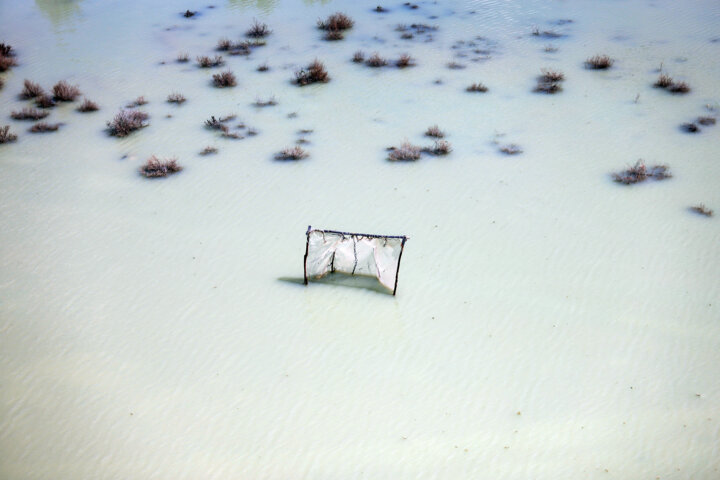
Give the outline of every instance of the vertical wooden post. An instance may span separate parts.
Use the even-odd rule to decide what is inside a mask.
[[[311,226],[309,224],[306,234],[306,248],[304,258],[304,284],[306,285],[308,284],[307,269],[307,261],[309,246],[309,234],[311,230]]]
[[[394,297],[396,293],[399,274],[400,263],[404,249],[406,238],[403,238],[401,245],[401,251],[398,258],[398,262],[394,287],[393,291],[393,295]]]

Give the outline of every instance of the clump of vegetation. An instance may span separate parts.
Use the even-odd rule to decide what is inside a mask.
[[[4,86],[4,82],[3,78],[0,77],[0,91]]]
[[[352,61],[355,63],[360,63],[364,62],[365,58],[365,53],[359,50],[353,54]]]
[[[341,31],[349,29],[353,27],[354,21],[348,15],[338,12],[331,15],[325,20],[318,20],[317,24],[319,29],[323,30],[334,31]]]
[[[509,144],[503,145],[499,147],[499,151],[507,155],[515,155],[519,154],[523,152],[522,148],[519,145],[513,143]]]
[[[6,56],[2,54],[0,54],[0,72],[4,72],[8,70],[17,65],[16,59],[11,56]]]
[[[139,96],[134,100],[126,105],[126,108],[134,108],[145,105],[146,104],[150,102],[143,96]]]
[[[300,86],[308,85],[314,83],[325,83],[329,82],[330,78],[324,66],[324,64],[316,59],[305,69],[295,72],[295,83]]]
[[[206,56],[199,56],[196,58],[198,65],[202,68],[209,68],[221,66],[224,64],[224,60],[222,56],[216,54],[213,58]]]
[[[179,172],[183,169],[181,166],[177,164],[177,158],[159,158],[153,155],[138,169],[141,175],[147,178],[156,178],[165,177],[171,174]]]
[[[432,147],[427,147],[422,150],[426,152],[435,155],[446,155],[453,151],[450,143],[445,140],[437,140]]]
[[[31,120],[36,121],[44,118],[50,115],[48,111],[39,110],[34,108],[26,107],[19,111],[14,111],[11,113],[11,117],[16,120]]]
[[[614,63],[613,59],[607,55],[596,55],[588,58],[585,62],[586,67],[590,69],[596,70],[600,70],[609,69]]]
[[[551,39],[560,38],[564,36],[564,35],[553,30],[548,30],[540,31],[539,27],[534,27],[531,33],[533,37],[534,36],[540,38]]]
[[[268,64],[266,63],[262,63],[264,64],[259,65],[256,70],[259,72],[266,72],[270,70],[270,68]]]
[[[54,85],[52,91],[54,100],[58,101],[69,102],[74,101],[81,93],[78,86],[74,85],[71,85],[64,81],[61,81]]]
[[[560,82],[564,81],[565,77],[563,73],[559,71],[550,69],[541,69],[541,74],[538,78],[538,82],[533,92],[549,94],[554,94],[563,90]]]
[[[388,63],[386,59],[380,56],[378,52],[375,52],[369,57],[365,63],[367,64],[365,65],[375,68],[382,67],[386,65]]]
[[[149,115],[147,113],[137,110],[121,110],[113,119],[112,121],[107,122],[108,131],[111,136],[124,137],[135,131],[148,126]]]
[[[378,13],[384,13],[389,11],[385,8],[379,5],[373,10]]]
[[[7,57],[14,57],[15,55],[13,48],[11,45],[4,43],[0,43],[0,55]]]
[[[86,98],[84,100],[78,108],[77,110],[84,113],[98,111],[100,107],[97,103]]]
[[[168,103],[174,103],[179,105],[185,102],[186,101],[186,97],[180,93],[175,92],[168,95],[167,100]]]
[[[544,47],[544,51],[547,53],[554,53],[558,51],[558,49],[556,46],[552,45],[547,45]]]
[[[708,116],[701,116],[696,120],[698,124],[702,125],[703,126],[708,126],[715,125],[716,123],[716,118]]]
[[[181,14],[182,16],[186,18],[190,18],[196,15],[198,13],[195,11],[186,10],[185,12]]]
[[[673,176],[669,173],[669,167],[665,165],[655,165],[649,168],[647,168],[643,160],[641,159],[635,163],[635,165],[621,172],[615,173],[612,175],[615,182],[621,183],[626,185],[638,183],[645,181],[649,179],[660,180],[666,179]]]
[[[257,107],[261,107],[274,106],[278,103],[275,97],[276,96],[272,96],[267,99],[268,100],[263,100],[259,98],[255,99],[254,105]]]
[[[309,154],[302,148],[299,146],[285,148],[274,156],[276,160],[299,160],[308,157]]]
[[[343,40],[344,38],[344,34],[342,31],[338,30],[327,30],[326,33],[323,38],[327,41],[336,41]]]
[[[455,61],[451,61],[445,66],[450,69],[463,69],[467,67],[465,65]]]
[[[23,89],[20,94],[20,98],[25,99],[30,99],[38,97],[45,95],[44,89],[40,85],[29,80],[25,78],[23,85],[24,85]]]
[[[433,125],[426,130],[425,135],[430,137],[437,138],[443,138],[445,137],[445,133],[437,126],[439,125]]]
[[[232,87],[236,86],[237,82],[235,75],[229,70],[213,75],[213,83],[215,87],[220,88]]]
[[[218,150],[216,147],[210,146],[206,146],[200,153],[200,155],[207,156],[205,155],[215,154],[219,151]]]
[[[0,127],[0,144],[8,143],[13,142],[17,140],[17,135],[12,134],[9,130],[11,126],[7,125],[6,126]]]
[[[37,107],[46,109],[55,107],[56,103],[52,96],[44,94],[39,96],[35,99],[35,103]]]
[[[698,133],[700,130],[698,126],[694,123],[683,123],[680,128],[684,131],[688,133]]]
[[[61,125],[60,123],[51,124],[44,122],[40,122],[33,125],[28,131],[32,133],[43,133],[57,131]]]
[[[670,85],[667,89],[669,92],[677,94],[683,94],[688,93],[692,90],[686,82],[682,81],[680,82],[675,82]]]
[[[662,72],[653,85],[655,88],[659,88],[664,89],[669,92],[677,94],[682,94],[689,93],[691,90],[690,86],[685,82],[675,82],[672,77]]]
[[[233,120],[237,117],[234,115],[228,115],[228,116],[217,118],[215,116],[211,116],[211,118],[205,121],[205,124],[208,128],[225,132],[229,131],[229,127],[225,123]]]
[[[413,58],[408,54],[402,54],[396,62],[396,66],[399,68],[404,68],[408,67],[415,66],[415,62]]]
[[[179,63],[185,63],[189,62],[189,54],[186,52],[182,52],[177,55],[176,60]]]
[[[713,216],[713,210],[708,208],[702,203],[699,204],[691,207],[690,206],[690,210],[696,213],[709,217]]]
[[[419,159],[421,155],[422,149],[421,147],[412,144],[405,140],[399,147],[391,147],[388,149],[390,152],[387,158],[392,161],[415,161]]]
[[[264,38],[272,32],[269,28],[268,25],[264,23],[260,23],[256,20],[254,20],[252,25],[250,29],[246,32],[246,36],[253,38]]]
[[[475,92],[484,93],[488,91],[488,87],[481,83],[482,82],[478,82],[472,84],[466,88],[467,93],[468,92]]]
[[[218,41],[216,49],[219,51],[226,51],[230,50],[233,45],[232,41],[230,39],[226,38],[222,38]]]

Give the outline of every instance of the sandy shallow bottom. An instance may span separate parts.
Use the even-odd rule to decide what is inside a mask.
[[[471,1],[387,5],[382,15],[354,2],[218,2],[212,10],[205,3],[40,1],[0,3],[0,40],[16,47],[19,65],[1,76],[0,116],[20,138],[0,148],[0,476],[7,479],[94,478],[143,479],[531,478],[708,479],[720,477],[720,188],[720,126],[705,126],[695,135],[678,128],[702,115],[719,116],[720,32],[717,2],[629,1],[525,2]],[[301,285],[306,225],[322,228],[408,235],[396,298],[362,278]],[[33,135],[9,114],[28,104],[16,98],[26,77],[48,87],[65,78],[102,106],[99,112],[80,115],[72,104],[58,106],[47,120],[64,124],[58,133]],[[239,86],[221,91],[210,86],[212,71],[174,62],[178,52],[210,56],[219,37],[239,39],[256,18],[274,31],[249,57],[226,57]],[[385,148],[403,141],[432,144],[422,133],[434,123],[446,131],[454,152],[406,164],[388,163]],[[143,94],[151,126],[123,139],[108,137],[104,125],[121,107]],[[629,186],[616,185],[609,175],[639,160],[671,167],[672,179]],[[202,126],[207,117],[232,114],[259,133],[241,140],[226,140]],[[314,22],[340,9],[357,21],[343,42],[324,42]],[[136,170],[151,154],[176,157],[185,170],[168,179],[146,180]],[[372,69],[349,61],[356,49],[394,59],[407,51],[418,61],[416,67]],[[291,84],[293,72],[316,58],[325,62],[332,81],[299,89]],[[565,72],[564,92],[552,96],[531,93],[542,67]],[[274,162],[273,154],[297,141],[300,129],[309,129],[306,161]],[[693,87],[688,95],[674,95],[651,87],[660,69]],[[403,41],[397,24],[435,24],[438,30]],[[604,73],[583,68],[585,58],[602,52],[617,60]],[[508,157],[497,150],[504,143],[519,143],[524,153]],[[687,210],[700,202],[717,211],[708,219]],[[178,107],[164,102],[169,93],[182,92],[189,101]],[[468,94],[464,88],[478,80],[490,88],[486,94]],[[279,105],[259,109],[252,102],[275,95]],[[549,39],[531,35],[535,27],[564,35]],[[186,7],[201,13],[191,20],[178,15]],[[207,145],[220,149],[216,156],[197,155]],[[452,60],[467,68],[447,69]],[[255,71],[265,61],[270,72]]]

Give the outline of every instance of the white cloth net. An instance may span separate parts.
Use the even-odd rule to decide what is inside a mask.
[[[305,272],[306,278],[318,278],[333,272],[340,272],[351,275],[362,275],[376,277],[381,284],[394,292],[401,254],[406,237],[384,236],[379,236],[319,230],[309,230],[307,234],[307,255],[305,261]]]

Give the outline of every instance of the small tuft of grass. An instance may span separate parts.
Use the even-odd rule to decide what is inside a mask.
[[[388,155],[388,159],[391,161],[415,161],[419,159],[421,155],[422,149],[421,147],[412,144],[405,140],[399,147],[391,147],[387,150],[391,151]]]
[[[218,149],[216,147],[210,146],[206,146],[201,152],[200,150],[200,155],[202,155],[204,156],[218,153]]]
[[[84,100],[78,108],[77,110],[80,112],[84,113],[98,111],[100,107],[97,103],[86,98]]]
[[[661,73],[656,81],[653,85],[654,87],[659,88],[666,89],[671,86],[674,82],[672,78],[668,75],[663,73]]]
[[[665,165],[654,165],[648,169],[642,159],[640,159],[631,167],[626,170],[616,173],[612,173],[613,181],[627,185],[643,182],[649,179],[661,180],[673,177],[669,172],[669,167]]]
[[[359,50],[353,54],[352,61],[355,63],[360,63],[364,62],[365,58],[365,53]]]
[[[354,21],[348,15],[338,12],[331,15],[325,20],[318,20],[317,24],[319,29],[324,30],[333,31],[340,31],[349,29],[353,27]]]
[[[221,51],[228,51],[232,48],[233,44],[231,40],[227,38],[221,38],[220,40],[219,38],[216,48],[216,50]]]
[[[344,33],[340,30],[327,30],[323,38],[327,41],[336,41],[343,40],[344,38]]]
[[[78,86],[74,85],[71,85],[64,81],[61,81],[54,85],[52,91],[54,100],[59,101],[66,102],[70,102],[75,100],[81,93]]]
[[[179,52],[176,58],[176,62],[181,63],[185,63],[189,62],[190,58],[188,53],[186,52]]]
[[[452,152],[452,148],[450,143],[445,140],[437,140],[432,147],[427,147],[422,150],[426,152],[435,155],[446,155]]]
[[[314,83],[326,83],[330,81],[330,78],[325,68],[323,63],[316,59],[305,69],[295,72],[295,83],[300,86],[308,85]]]
[[[396,62],[396,66],[399,68],[404,68],[408,67],[415,66],[415,60],[408,54],[402,54]]]
[[[46,108],[44,109],[52,108],[56,106],[56,102],[49,94],[44,94],[36,97],[35,102],[36,106],[40,108]]]
[[[475,92],[484,93],[488,91],[488,87],[481,83],[482,82],[478,82],[472,84],[466,88],[467,93],[468,92]]]
[[[285,148],[274,156],[276,160],[292,160],[296,161],[308,157],[309,155],[304,149],[299,146]]]
[[[17,140],[17,135],[14,134],[9,131],[10,127],[9,125],[5,125],[7,126],[0,127],[0,144],[9,143],[13,142]]]
[[[385,58],[381,57],[377,51],[368,58],[366,62],[365,62],[367,66],[375,68],[386,66],[388,62]]]
[[[425,135],[430,137],[437,138],[443,138],[445,137],[445,133],[440,129],[438,125],[433,125],[426,130]]]
[[[447,68],[456,70],[459,69],[463,69],[467,67],[465,65],[455,61],[452,61],[446,64]]]
[[[150,117],[147,113],[137,110],[121,110],[111,121],[107,122],[108,132],[111,136],[123,137],[127,136],[133,132],[149,125],[147,121]]]
[[[689,133],[697,133],[701,130],[700,129],[695,123],[687,122],[689,123],[683,123],[680,127],[682,131]]]
[[[267,100],[263,100],[259,98],[256,98],[255,102],[252,104],[257,107],[261,107],[274,106],[278,103],[275,96],[270,96]]]
[[[517,155],[523,152],[522,148],[518,145],[516,144],[507,144],[499,147],[499,151],[507,155]]]
[[[716,123],[716,119],[715,117],[707,116],[702,116],[697,118],[697,123],[703,126],[708,126],[715,125]]]
[[[667,89],[668,91],[675,94],[685,94],[690,92],[691,90],[690,86],[686,82],[682,81],[677,83],[673,82]]]
[[[17,66],[17,62],[13,57],[7,56],[0,54],[0,72],[4,72],[10,69],[15,66]]]
[[[184,103],[187,100],[185,96],[180,93],[175,92],[168,95],[167,100],[168,103],[172,103],[180,105]]]
[[[29,107],[26,107],[19,111],[14,111],[11,113],[11,117],[16,120],[31,120],[35,121],[46,118],[50,113],[50,112]]]
[[[272,32],[267,24],[258,22],[255,18],[250,29],[246,32],[246,36],[253,38],[263,38],[267,36]]]
[[[558,82],[566,80],[564,74],[560,71],[551,69],[541,69],[541,74],[538,81],[543,82]]]
[[[204,68],[209,68],[218,67],[224,65],[224,61],[223,57],[219,55],[215,55],[213,58],[206,56],[198,56],[196,59],[199,67]]]
[[[713,216],[713,210],[708,208],[702,203],[690,207],[690,210],[696,213],[709,217]]]
[[[609,69],[614,63],[613,59],[607,55],[596,55],[588,58],[585,62],[586,68],[596,70],[602,70]]]
[[[20,94],[20,98],[25,99],[30,99],[38,97],[45,95],[44,89],[40,85],[29,80],[25,78],[23,85],[24,85],[23,89]]]
[[[259,72],[266,72],[270,70],[270,68],[268,64],[266,63],[264,63],[260,65],[255,69]]]
[[[184,168],[177,164],[177,158],[174,157],[170,158],[160,158],[154,155],[152,155],[146,162],[146,163],[139,168],[139,173],[146,178],[161,178],[181,171]]]
[[[234,87],[237,83],[236,77],[230,70],[213,75],[213,85],[218,88]]]
[[[51,124],[44,122],[38,122],[28,129],[29,132],[34,133],[44,133],[57,131],[61,125],[60,123]]]

